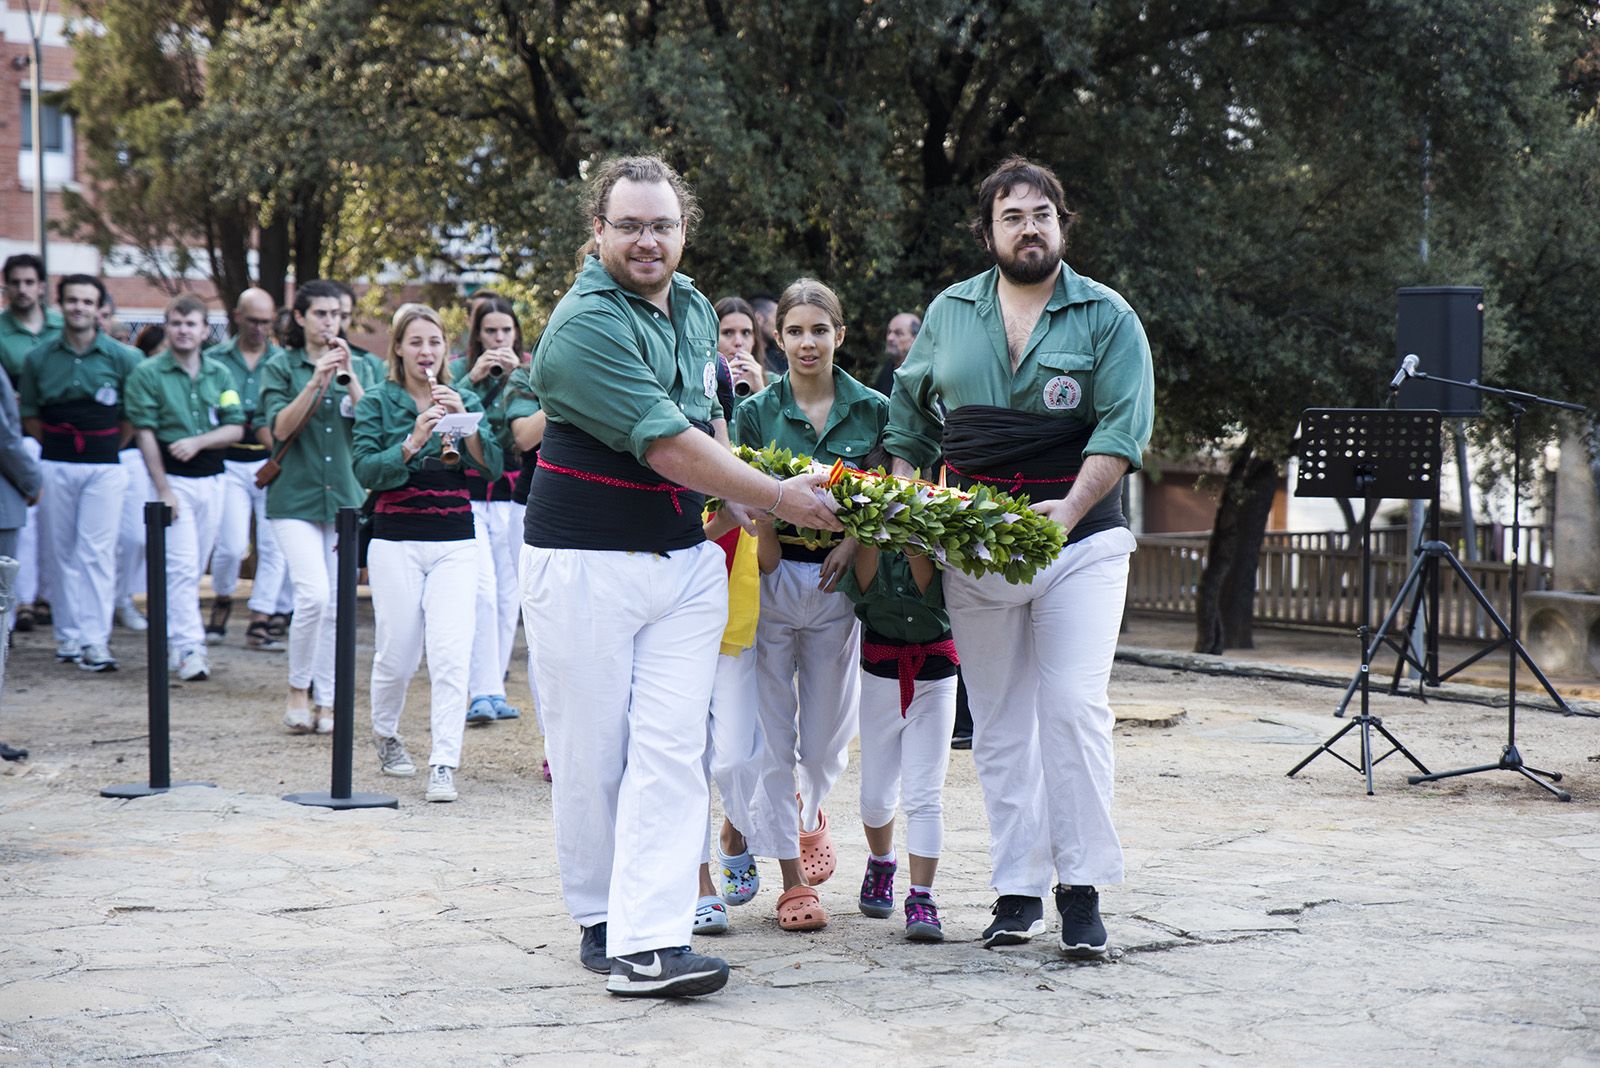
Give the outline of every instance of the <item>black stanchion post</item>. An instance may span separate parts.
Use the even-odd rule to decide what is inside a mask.
[[[341,508],[337,515],[337,607],[334,694],[334,731],[332,739],[332,761],[331,788],[329,792],[302,792],[285,795],[284,799],[298,804],[335,809],[398,808],[398,798],[389,795],[370,793],[352,793],[352,776],[356,658],[356,635],[359,517],[358,508]]]
[[[148,631],[147,698],[149,733],[149,782],[111,786],[101,790],[101,796],[127,799],[162,793],[175,786],[215,786],[207,782],[170,782],[170,764],[166,529],[172,521],[171,510],[164,502],[154,501],[145,504]]]

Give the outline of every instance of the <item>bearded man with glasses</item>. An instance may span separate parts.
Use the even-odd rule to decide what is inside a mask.
[[[1048,167],[1012,156],[982,183],[973,234],[995,261],[994,268],[945,290],[929,307],[922,329],[895,378],[885,442],[898,475],[929,468],[942,452],[953,483],[1025,493],[1067,532],[1067,543],[1055,561],[1025,585],[947,572],[944,591],[974,720],[973,750],[990,824],[995,919],[982,935],[986,947],[1020,944],[1045,930],[1042,899],[1053,882],[1061,922],[1061,951],[1072,956],[1100,956],[1109,949],[1095,886],[1123,882],[1123,854],[1112,820],[1114,716],[1108,702],[1108,685],[1123,609],[1129,557],[1136,544],[1120,508],[1120,479],[1139,467],[1153,427],[1152,357],[1139,318],[1116,291],[1074,272],[1062,259],[1070,220],[1060,181]]]
[[[818,489],[826,476],[806,474],[780,482],[738,461],[712,434],[714,421],[726,419],[717,391],[718,318],[712,305],[676,267],[700,210],[685,181],[659,158],[629,157],[597,165],[586,187],[585,217],[592,230],[574,283],[555,308],[528,367],[512,376],[511,425],[542,410],[547,422],[530,484],[520,571],[525,627],[540,636],[530,655],[551,773],[558,856],[565,904],[582,931],[579,956],[584,967],[609,975],[606,990],[625,997],[709,994],[727,982],[727,963],[689,950],[709,799],[704,763],[711,691],[728,605],[726,557],[701,529],[704,495],[717,495],[742,523],[756,510],[808,528],[842,529]]]

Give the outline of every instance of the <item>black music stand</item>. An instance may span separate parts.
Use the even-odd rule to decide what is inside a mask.
[[[1360,687],[1361,712],[1286,774],[1291,778],[1324,751],[1365,776],[1367,795],[1374,794],[1372,767],[1398,751],[1425,775],[1429,771],[1370,711],[1370,667],[1381,641],[1369,641],[1372,593],[1370,529],[1377,504],[1382,499],[1438,499],[1441,414],[1437,411],[1364,409],[1308,409],[1302,413],[1296,494],[1308,497],[1361,498],[1366,503],[1361,521],[1361,609],[1356,633],[1361,643],[1361,665],[1335,715],[1341,717],[1353,690]],[[1332,748],[1345,734],[1360,727],[1361,763],[1357,765]],[[1374,759],[1371,734],[1375,729],[1392,747]]]
[[[1450,379],[1413,371],[1408,376],[1460,387],[1503,398],[1512,414],[1514,447],[1512,516],[1510,624],[1499,615],[1447,546],[1438,540],[1422,543],[1406,584],[1398,594],[1386,624],[1393,619],[1406,596],[1421,596],[1409,587],[1430,564],[1436,569],[1438,559],[1449,563],[1501,635],[1451,669],[1438,674],[1436,662],[1421,665],[1425,682],[1435,686],[1500,648],[1509,646],[1507,739],[1498,762],[1447,771],[1407,777],[1411,785],[1486,771],[1505,770],[1521,775],[1562,801],[1570,801],[1570,794],[1550,784],[1561,781],[1562,774],[1526,766],[1516,745],[1517,661],[1524,662],[1559,709],[1567,715],[1574,714],[1520,641],[1520,500],[1523,444],[1521,419],[1529,402],[1580,413],[1587,411],[1583,406],[1523,392]],[[1437,607],[1429,617],[1430,645],[1436,647]],[[1402,665],[1396,663],[1397,680]],[[1413,606],[1413,616],[1420,603]]]

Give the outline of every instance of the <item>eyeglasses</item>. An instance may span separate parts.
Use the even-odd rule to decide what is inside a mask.
[[[1054,228],[1057,224],[1058,218],[1054,208],[1029,213],[1009,212],[998,218],[995,223],[1007,233],[1015,234],[1023,231],[1030,222],[1037,231],[1045,232]]]
[[[617,221],[611,220],[604,216],[598,216],[602,223],[611,227],[622,237],[629,240],[638,240],[647,229],[657,240],[666,240],[678,232],[683,223],[683,219],[659,220],[648,222],[628,219]]]

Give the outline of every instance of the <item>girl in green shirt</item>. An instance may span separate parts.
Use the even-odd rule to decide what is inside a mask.
[[[780,928],[812,931],[828,921],[813,886],[832,876],[836,861],[822,804],[848,762],[848,745],[857,729],[859,625],[850,602],[835,590],[840,577],[852,565],[856,544],[782,525],[777,531],[783,558],[761,581],[761,609],[756,641],[762,730],[765,740],[749,838],[750,852],[779,859],[785,889],[777,904]],[[827,464],[837,460],[858,465],[880,440],[887,417],[887,402],[834,365],[834,353],[846,334],[838,296],[820,282],[803,278],[786,289],[778,305],[777,324],[790,370],[737,408],[735,438],[757,448],[773,443]],[[794,680],[798,671],[798,704]]]

